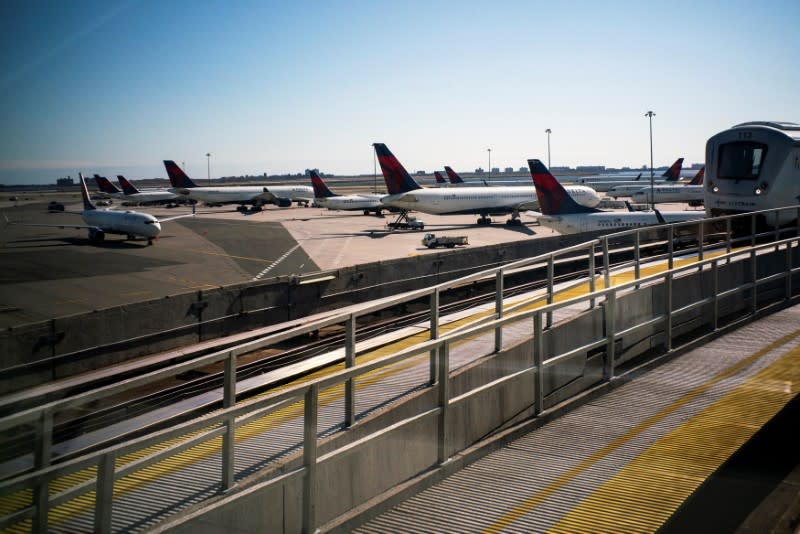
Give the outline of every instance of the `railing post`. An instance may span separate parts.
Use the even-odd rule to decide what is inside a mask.
[[[305,475],[303,479],[302,532],[306,534],[312,534],[316,529],[316,481],[317,459],[317,435],[318,413],[318,395],[319,391],[317,383],[311,383],[304,397],[304,424],[303,459]]]
[[[496,274],[496,292],[495,307],[496,317],[499,321],[503,316],[503,303],[504,281],[503,270],[501,269]],[[497,326],[495,329],[495,352],[500,352],[502,349],[502,326]]]
[[[785,296],[785,300],[789,300],[791,298],[792,288],[792,241],[788,241],[786,245],[786,256],[785,261],[786,273],[785,290],[786,294]]]
[[[750,255],[751,263],[752,292],[752,313],[754,314],[758,311],[757,296],[757,258],[755,249],[751,249]]]
[[[34,453],[34,465],[37,470],[43,469],[51,464],[51,455],[53,432],[53,414],[51,410],[45,409],[41,413],[36,429]],[[36,513],[33,526],[33,532],[44,533],[48,531],[49,495],[49,480],[40,478],[35,487],[33,497]]]
[[[547,291],[547,303],[548,305],[553,303],[554,287],[554,259],[552,254],[548,257],[547,272],[547,280],[548,284]],[[552,311],[547,311],[547,326],[549,329],[552,325]]]
[[[673,296],[672,292],[673,278],[673,274],[670,270],[666,275],[665,286],[665,311],[666,315],[665,334],[665,349],[668,353],[672,348],[672,312],[673,304],[672,306]]]
[[[640,241],[640,231],[635,229],[634,255],[634,262],[635,278],[636,280],[640,279],[641,275],[641,268],[640,264],[641,260]],[[637,284],[635,289],[639,289],[639,285]]]
[[[222,486],[224,492],[233,487],[235,476],[235,417],[229,416],[225,421],[226,432],[223,436],[222,459]],[[224,374],[223,408],[228,408],[234,406],[236,398],[236,355],[231,351],[225,361]]]
[[[437,287],[431,295],[430,298],[430,339],[438,339],[439,333],[439,309],[440,297],[439,288]],[[437,378],[437,350],[433,348],[430,352],[430,367],[429,380],[431,385],[435,385]]]
[[[589,285],[590,293],[594,293],[596,289],[595,276],[596,276],[595,255],[595,241],[592,241],[589,250]],[[595,308],[595,299],[591,297],[590,302],[590,308]]]
[[[113,492],[115,477],[115,455],[112,451],[100,456],[97,472],[96,498],[94,522],[94,533],[107,534],[111,532],[112,528]]]
[[[439,348],[439,368],[438,391],[438,402],[439,410],[437,444],[437,460],[440,465],[446,463],[449,458],[449,451],[447,433],[449,410],[449,347],[447,343],[443,343]]]
[[[604,310],[606,329],[607,346],[606,347],[606,358],[604,368],[604,379],[610,381],[614,378],[615,368],[615,339],[616,327],[615,323],[616,315],[616,308],[617,296],[615,290],[607,295]]]
[[[543,339],[542,316],[541,312],[536,312],[533,316],[534,327],[533,346],[533,352],[535,371],[535,399],[534,403],[535,415],[541,414],[543,410],[544,386],[543,351]]]
[[[732,225],[730,217],[726,219],[726,232],[727,236],[726,249],[726,254],[730,254],[732,247]],[[728,258],[726,263],[730,263],[730,258]]]
[[[704,220],[699,221],[698,236],[698,261],[701,262],[704,260]],[[702,266],[698,269],[702,270]]]
[[[668,244],[667,242],[668,250],[668,269],[672,269],[674,265],[674,226],[669,224],[668,229]]]
[[[355,366],[355,333],[356,329],[355,322],[355,316],[350,314],[347,319],[345,325],[345,367],[349,369]],[[345,410],[344,423],[346,427],[352,427],[355,423],[355,378],[348,378],[345,383]]]
[[[756,244],[756,230],[757,232],[756,225],[756,216],[755,214],[751,214],[751,246],[755,246]]]
[[[718,262],[715,258],[712,263],[713,291],[713,329],[714,331],[718,330],[719,310],[719,271]]]
[[[602,241],[603,243],[603,251],[604,273],[604,288],[608,288],[610,285],[610,272],[609,255],[609,251],[608,238],[604,237]]]

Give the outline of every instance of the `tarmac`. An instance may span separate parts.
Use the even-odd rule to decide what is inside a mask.
[[[477,215],[440,216],[416,214],[425,224],[424,231],[390,230],[385,226],[397,216],[387,212],[382,218],[357,212],[331,211],[314,207],[266,208],[261,212],[242,214],[230,206],[215,208],[200,206],[194,217],[164,222],[160,236],[150,247],[145,240],[127,241],[121,236],[108,235],[104,244],[90,243],[86,230],[18,226],[4,222],[0,234],[0,329],[138,301],[272,277],[313,272],[402,257],[423,255],[435,252],[420,244],[424,233],[467,236],[471,247],[557,235],[551,230],[538,226],[533,218],[522,214],[523,226],[506,226],[504,215],[489,226],[477,225]],[[15,202],[0,200],[0,211],[13,223],[82,224],[80,199],[76,194],[32,193]],[[123,208],[115,201],[113,208],[148,212],[161,219],[191,212],[188,208],[143,207]],[[47,212],[47,202],[55,199],[65,204],[65,212]]]

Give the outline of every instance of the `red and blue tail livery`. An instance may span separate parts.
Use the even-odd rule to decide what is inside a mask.
[[[193,188],[197,186],[173,160],[164,160],[164,164],[170,180],[172,187],[179,188]]]
[[[440,185],[445,184],[447,183],[444,178],[439,171],[434,171],[434,175],[436,183]]]
[[[539,203],[539,211],[545,215],[559,215],[577,213],[592,213],[600,211],[577,203],[567,192],[564,188],[549,171],[539,159],[530,159],[528,162]]]
[[[314,193],[314,198],[328,198],[338,196],[330,190],[316,171],[312,170],[310,172],[312,185]]]
[[[90,199],[87,187],[84,179],[82,173],[79,172],[79,179],[81,187],[81,193],[83,202],[83,206],[85,211],[90,210],[95,210],[96,208]]]
[[[688,185],[701,185],[703,184],[705,167],[702,167],[689,183]]]
[[[420,185],[416,183],[403,166],[391,152],[384,143],[373,143],[383,174],[389,195],[392,195],[404,193],[415,190],[421,189]]]
[[[455,184],[464,183],[463,179],[450,167],[448,166],[444,166],[445,170],[451,183]]]
[[[680,175],[684,158],[678,158],[668,170],[663,173],[662,177],[667,181],[677,181],[680,179]]]
[[[113,185],[106,177],[94,174],[94,178],[100,191],[107,194],[117,194],[121,193],[120,189]]]
[[[120,184],[125,195],[133,195],[141,192],[131,184],[124,176],[118,174],[117,179]]]

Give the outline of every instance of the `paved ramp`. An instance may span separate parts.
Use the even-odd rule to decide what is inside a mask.
[[[357,532],[655,532],[701,484],[798,393],[800,381],[800,306],[795,306],[745,326],[688,353],[534,431],[487,456],[359,528]]]

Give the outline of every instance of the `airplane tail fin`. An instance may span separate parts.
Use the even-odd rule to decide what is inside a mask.
[[[83,175],[79,171],[79,179],[81,186],[81,192],[83,201],[84,211],[91,210],[95,210],[96,208],[91,202],[86,184]]]
[[[140,191],[128,181],[125,177],[121,175],[117,175],[117,179],[120,184],[125,195],[130,195],[139,193]]]
[[[590,213],[599,211],[599,210],[582,206],[575,201],[549,171],[539,159],[530,159],[528,162],[533,181],[535,186],[540,207],[540,211],[545,215],[560,215],[578,213]]]
[[[667,181],[678,181],[680,178],[680,174],[684,158],[678,158],[668,170],[663,173],[662,177]]]
[[[164,160],[164,164],[170,180],[172,187],[189,188],[197,187],[196,185],[174,161],[170,160]]]
[[[434,171],[434,175],[436,183],[439,185],[445,184],[447,183],[439,171]]]
[[[638,177],[634,178],[634,181],[639,181],[641,179],[642,175],[641,171],[637,176]]]
[[[391,195],[409,192],[422,188],[413,179],[399,161],[391,152],[385,144],[381,143],[374,143],[374,147],[383,173],[388,192]]]
[[[705,167],[702,167],[695,176],[688,184],[689,185],[703,185]]]
[[[310,172],[312,185],[315,198],[325,198],[338,196],[329,189],[320,176],[316,171],[312,170]]]
[[[97,184],[99,189],[104,193],[109,194],[118,194],[121,192],[120,189],[113,185],[106,177],[94,174],[94,178]]]
[[[460,183],[464,183],[463,179],[450,167],[448,166],[444,166],[445,170],[451,183],[455,184]]]

